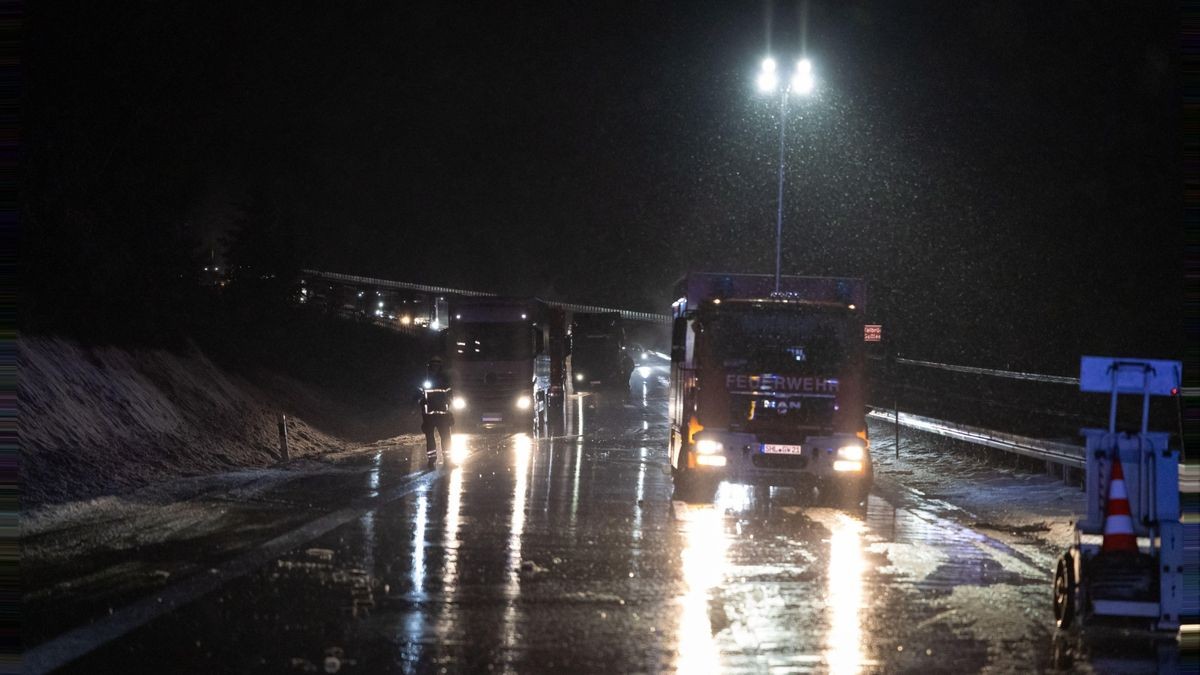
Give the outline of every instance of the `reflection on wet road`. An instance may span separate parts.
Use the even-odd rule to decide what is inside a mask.
[[[714,505],[675,504],[666,459],[665,374],[659,368],[644,378],[635,372],[629,397],[599,392],[568,399],[566,432],[539,440],[524,434],[460,436],[435,477],[388,501],[370,503],[354,518],[119,639],[108,641],[67,667],[73,672],[477,672],[897,672],[1037,671],[1050,668],[1054,645],[1048,595],[1048,568],[1021,551],[936,515],[918,503],[900,508],[874,494],[863,512],[848,512],[798,503],[796,495],[723,485]],[[319,485],[347,502],[386,496],[416,472],[410,461],[398,461],[381,452],[359,460],[360,470]]]

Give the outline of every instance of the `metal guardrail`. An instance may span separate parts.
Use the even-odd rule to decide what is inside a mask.
[[[1038,439],[901,412],[889,412],[882,408],[876,408],[867,413],[870,417],[894,423],[898,420],[900,425],[938,435],[1002,450],[1071,467],[1085,468],[1084,446]]]
[[[345,283],[403,290],[411,290],[429,293],[466,296],[471,297],[496,297],[496,293],[485,292],[404,282],[315,270],[306,269],[301,272],[306,276]],[[618,313],[624,320],[652,323],[668,324],[672,321],[669,315],[634,311],[590,305],[545,301],[549,304],[574,312],[599,313]]]
[[[493,293],[467,290],[405,282],[316,270],[306,269],[300,272],[310,277],[346,283],[404,290],[410,290],[438,294],[453,294],[478,297],[493,297],[498,294]]]
[[[590,313],[617,313],[625,320],[651,323],[670,324],[671,320],[670,315],[641,312],[596,306],[546,301],[551,304],[573,312]]]
[[[1079,377],[1061,376],[983,368],[939,363],[898,357],[895,361],[899,364],[912,365],[962,373],[1000,377],[1010,379],[1049,383],[1072,385],[1079,386]]]

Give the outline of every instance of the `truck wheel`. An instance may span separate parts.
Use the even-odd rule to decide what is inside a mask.
[[[700,474],[695,471],[684,468],[673,471],[674,489],[674,499],[685,502],[699,504],[710,503],[714,500],[720,481],[718,476]]]
[[[817,486],[817,496],[816,503],[821,506],[850,511],[856,511],[865,508],[869,492],[869,487],[857,481],[850,483],[844,484],[834,480],[821,480]]]

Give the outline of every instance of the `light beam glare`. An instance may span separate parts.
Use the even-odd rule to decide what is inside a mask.
[[[715,673],[721,671],[720,654],[715,641],[709,616],[709,591],[723,581],[727,568],[726,552],[728,545],[722,512],[710,506],[696,507],[681,506],[680,519],[684,521],[686,546],[681,555],[683,580],[686,586],[685,594],[679,601],[681,614],[678,627],[676,673]]]
[[[860,613],[863,603],[863,575],[865,570],[861,537],[864,527],[862,522],[843,513],[839,513],[831,531],[827,597],[830,615],[829,631],[827,635],[825,657],[831,673],[859,673],[864,665]]]

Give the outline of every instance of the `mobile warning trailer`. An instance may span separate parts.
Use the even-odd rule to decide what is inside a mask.
[[[1150,396],[1178,396],[1182,369],[1179,361],[1082,357],[1080,387],[1083,392],[1108,393],[1111,397],[1108,429],[1085,428],[1087,516],[1076,524],[1074,544],[1058,559],[1054,580],[1053,604],[1057,626],[1064,628],[1100,617],[1142,618],[1158,630],[1178,630],[1184,601],[1184,538],[1180,515],[1179,480],[1179,450],[1169,447],[1170,433],[1148,430]],[[1116,429],[1119,395],[1140,395],[1142,407],[1140,430],[1135,433]]]

